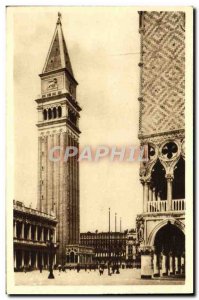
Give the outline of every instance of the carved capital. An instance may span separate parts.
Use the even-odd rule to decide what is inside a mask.
[[[152,255],[154,252],[154,247],[150,246],[140,246],[139,251],[141,255]]]
[[[173,174],[166,174],[165,177],[167,180],[172,181],[173,181],[174,177]]]

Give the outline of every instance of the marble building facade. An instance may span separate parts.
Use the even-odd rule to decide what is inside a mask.
[[[147,161],[141,162],[140,169],[140,180],[143,187],[143,212],[137,216],[137,224],[138,240],[140,245],[141,261],[141,278],[150,278],[153,276],[167,276],[180,274],[184,274],[185,266],[185,208],[186,204],[185,197],[185,117],[184,113],[185,107],[185,14],[182,12],[161,12],[145,11],[139,13],[139,27],[141,46],[140,66],[140,95],[138,100],[140,104],[139,125],[139,138],[141,146],[146,145],[148,150],[147,157]]]

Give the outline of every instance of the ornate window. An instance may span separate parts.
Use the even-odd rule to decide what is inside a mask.
[[[178,151],[178,147],[176,143],[172,142],[168,142],[162,147],[161,154],[164,157],[162,158],[168,159],[172,159],[176,156]]]

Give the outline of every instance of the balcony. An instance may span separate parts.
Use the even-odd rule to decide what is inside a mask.
[[[164,212],[168,211],[168,201],[166,200],[159,200],[155,201],[148,201],[147,204],[147,212]],[[185,211],[185,199],[175,199],[173,200],[172,201],[172,211]]]

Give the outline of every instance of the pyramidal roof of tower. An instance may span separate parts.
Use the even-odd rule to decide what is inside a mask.
[[[54,34],[51,43],[47,56],[46,61],[44,67],[42,71],[42,74],[51,72],[59,69],[66,68],[66,69],[74,79],[74,76],[70,60],[63,33],[62,28],[61,19],[60,21],[61,15],[62,14],[58,14],[58,18]]]

